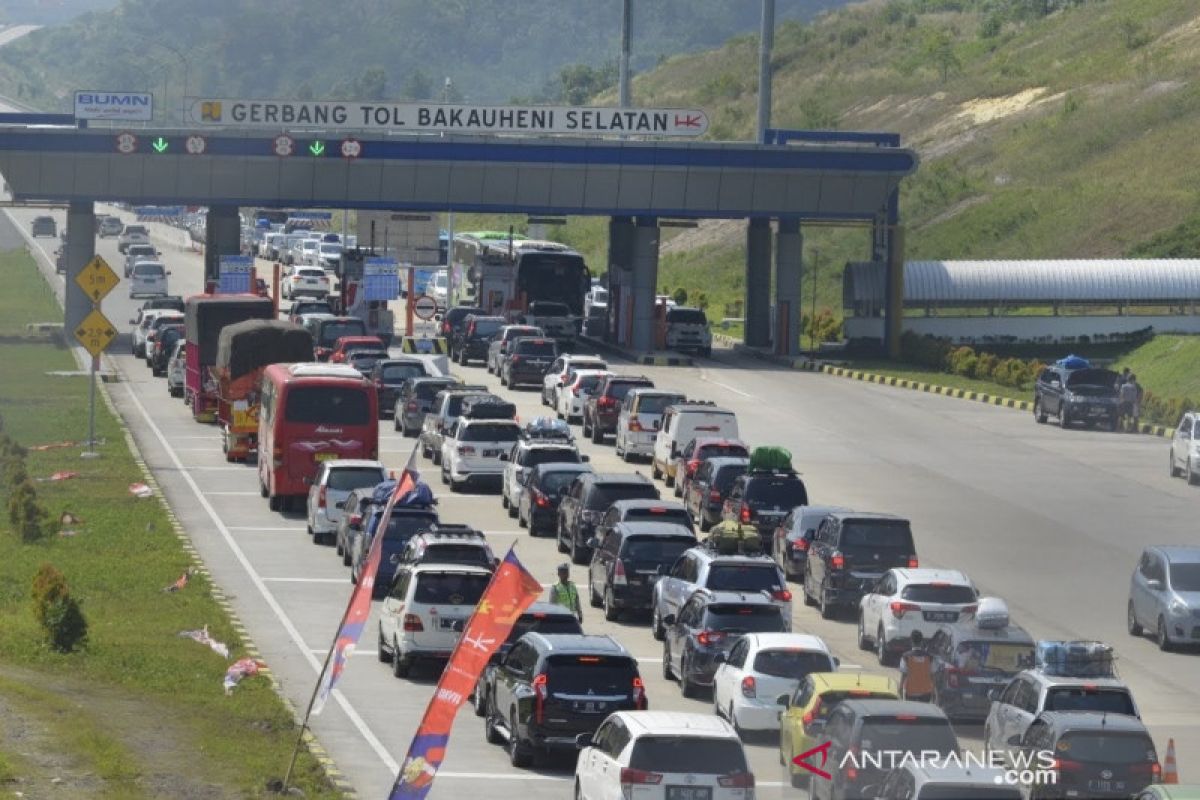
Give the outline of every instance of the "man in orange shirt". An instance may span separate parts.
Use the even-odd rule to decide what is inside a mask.
[[[932,656],[923,648],[923,634],[919,631],[913,631],[911,638],[912,648],[902,655],[899,666],[901,674],[901,693],[903,698],[907,700],[930,701],[933,695]]]

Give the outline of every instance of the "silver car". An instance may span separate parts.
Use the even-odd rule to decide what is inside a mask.
[[[372,460],[336,459],[322,463],[310,487],[307,504],[307,531],[314,544],[331,543],[342,516],[342,505],[353,490],[374,487],[388,478],[387,471],[381,462]]]
[[[1184,476],[1192,486],[1200,482],[1200,414],[1189,412],[1184,414],[1173,435],[1170,452],[1170,475],[1173,477]]]
[[[1160,546],[1146,547],[1131,578],[1127,615],[1127,624],[1130,635],[1141,636],[1145,630],[1152,631],[1161,650],[1166,651],[1177,645],[1187,644],[1200,645],[1200,546]]]
[[[168,361],[167,374],[166,374],[168,393],[173,397],[182,397],[184,393],[186,362],[186,341],[181,337],[176,342],[172,353]]]

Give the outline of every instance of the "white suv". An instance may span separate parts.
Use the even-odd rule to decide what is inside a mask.
[[[383,604],[379,618],[378,660],[393,664],[393,674],[397,677],[407,677],[415,660],[448,660],[493,575],[492,571],[483,567],[460,565],[419,564],[397,570]]]
[[[519,438],[520,429],[518,423],[512,420],[473,419],[460,417],[444,434],[441,446],[441,472],[442,482],[449,485],[452,491],[458,491],[461,485],[473,480],[481,479],[499,482],[503,475],[504,463],[503,456],[509,453]]]
[[[387,470],[381,462],[373,460],[339,459],[322,462],[310,487],[307,502],[307,531],[314,544],[331,543],[343,512],[343,504],[352,490],[362,488],[371,488],[387,479]]]
[[[503,458],[504,462],[501,493],[502,497],[502,505],[507,511],[509,517],[516,518],[526,477],[533,467],[542,463],[568,463],[575,464],[587,462],[589,457],[580,455],[576,445],[561,441],[557,442],[534,439],[520,439]]]
[[[559,392],[571,370],[588,369],[605,370],[609,367],[604,360],[596,355],[580,355],[573,354],[560,356],[551,364],[544,377],[541,398],[542,404],[558,408]]]
[[[974,615],[978,608],[978,592],[966,574],[956,570],[893,568],[884,574],[872,589],[860,599],[858,639],[860,648],[866,650],[875,649],[881,665],[894,665],[901,653],[909,647],[912,633],[919,630],[928,641],[941,625],[957,623]]]
[[[668,797],[703,797],[712,800],[747,800],[754,797],[755,778],[750,771],[741,740],[728,722],[708,714],[655,711],[622,711],[611,714],[590,736],[584,734],[579,738],[586,744],[576,762],[574,796],[578,798],[608,799],[633,796],[650,800]],[[683,791],[667,793],[667,787]]]
[[[716,655],[719,664],[713,680],[713,702],[715,715],[727,718],[737,731],[779,731],[783,706],[777,702],[781,695],[793,695],[801,681],[811,672],[836,672],[839,663],[822,639],[814,635],[798,633],[750,633],[741,637],[728,653]]]
[[[605,378],[615,373],[605,370],[572,368],[564,378],[564,384],[556,390],[554,406],[557,416],[570,423],[582,421],[583,409],[588,396]]]

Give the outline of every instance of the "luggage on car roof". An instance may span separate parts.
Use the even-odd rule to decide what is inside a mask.
[[[1037,645],[1036,660],[1038,669],[1047,675],[1088,678],[1098,678],[1115,677],[1114,653],[1111,646],[1103,642],[1078,640],[1080,641],[1039,641]]]
[[[979,599],[975,617],[976,625],[982,629],[997,629],[1006,628],[1010,623],[1010,615],[1006,602],[1000,597],[984,597]]]
[[[792,471],[791,454],[786,448],[776,446],[758,446],[751,453],[748,467],[749,471]]]
[[[1058,360],[1057,365],[1067,369],[1082,369],[1089,368],[1092,364],[1086,359],[1073,354]]]
[[[517,412],[516,405],[493,395],[478,397],[472,397],[464,400],[461,413],[462,418],[495,420],[508,419],[515,419]]]
[[[713,526],[709,538],[705,541],[722,555],[742,554],[747,555],[756,555],[762,552],[762,540],[755,526],[728,520]]]

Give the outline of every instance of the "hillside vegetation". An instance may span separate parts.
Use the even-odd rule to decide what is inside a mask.
[[[1200,61],[1200,6],[1190,0],[894,0],[851,6],[808,23],[782,23],[776,38],[773,124],[778,127],[897,131],[923,158],[919,173],[902,185],[902,212],[909,258],[1048,258],[1137,255],[1194,255],[1200,242],[1200,197],[1190,168],[1200,156],[1200,86],[1194,80]],[[698,104],[711,112],[714,139],[753,139],[755,123],[757,40],[746,34],[711,52],[674,58],[634,82],[634,97],[639,104]],[[742,297],[744,226],[739,222],[714,222],[677,234],[664,247],[659,279],[664,286],[705,292],[716,317]],[[865,257],[868,241],[860,231],[808,228],[805,259],[810,265],[819,250],[817,304],[841,313],[841,264]],[[573,223],[563,236],[587,249],[603,241],[600,222]],[[804,308],[812,299],[806,274]],[[602,249],[588,252],[601,265]]]

